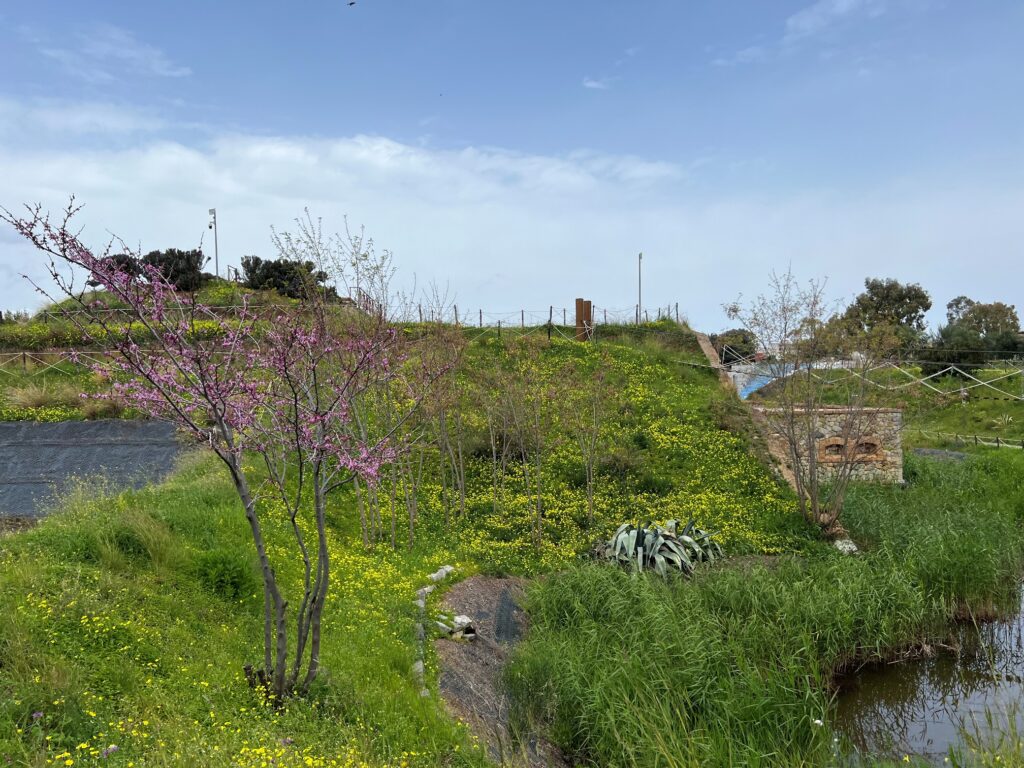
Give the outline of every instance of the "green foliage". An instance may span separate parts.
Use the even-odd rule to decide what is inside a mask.
[[[205,279],[202,269],[208,260],[200,249],[185,250],[172,248],[162,251],[151,251],[142,257],[142,263],[156,268],[165,279],[181,291],[193,292],[200,288]]]
[[[736,328],[709,336],[709,340],[715,348],[723,364],[730,364],[752,356],[757,350],[757,340],[753,333],[743,328]]]
[[[47,316],[45,320],[35,320],[23,323],[0,325],[0,350],[36,351],[72,347],[93,347],[102,348],[121,338],[130,331],[135,339],[146,339],[146,331],[137,325],[133,327],[115,322],[105,328],[96,324],[90,324],[80,327],[71,322]],[[198,339],[214,338],[221,330],[219,324],[213,320],[196,319],[191,322],[189,336]]]
[[[332,506],[329,514],[343,526],[329,529],[338,581],[329,598],[330,632],[325,633],[321,659],[330,677],[305,700],[274,707],[247,687],[241,667],[259,655],[258,630],[263,605],[253,581],[248,528],[231,485],[214,458],[192,456],[166,485],[109,497],[85,490],[66,500],[64,510],[29,531],[0,539],[0,762],[10,756],[12,765],[65,765],[160,765],[305,766],[367,768],[387,765],[483,767],[487,761],[465,732],[438,707],[434,697],[423,699],[408,672],[416,657],[411,596],[442,563],[456,563],[464,574],[470,569],[449,551],[431,547],[409,553],[365,552],[351,537],[348,502]],[[301,571],[287,552],[274,551],[274,564],[281,578],[301,585]],[[272,540],[290,525],[284,510],[270,507],[261,520]],[[100,752],[115,743],[119,750],[104,760]]]
[[[193,567],[197,579],[202,585],[213,593],[230,600],[237,600],[252,594],[257,590],[259,586],[254,563],[247,553],[238,549],[229,549],[224,547],[202,552],[195,556]]]
[[[722,548],[712,538],[712,533],[697,528],[692,519],[678,531],[678,520],[670,520],[663,525],[636,526],[626,523],[620,526],[610,540],[599,546],[596,553],[600,558],[626,567],[637,572],[651,570],[663,577],[667,577],[673,570],[688,576],[692,574],[696,565],[703,563],[712,564],[723,556]]]
[[[862,661],[886,660],[902,650],[944,638],[948,620],[959,615],[990,615],[1015,597],[1024,560],[1024,505],[1017,484],[1024,456],[1005,454],[983,457],[958,465],[909,458],[908,473],[915,480],[906,488],[866,485],[852,486],[844,519],[855,539],[867,545],[860,557],[845,557],[823,547],[811,557],[753,561],[733,560],[732,566],[698,571],[692,580],[636,579],[619,570],[586,565],[535,583],[527,597],[532,630],[506,675],[520,721],[545,725],[558,744],[586,763],[605,766],[812,766],[833,764],[830,689],[835,674]]]
[[[328,278],[327,273],[317,269],[313,262],[304,262],[283,258],[268,261],[253,255],[242,257],[243,280],[247,288],[258,290],[273,290],[283,296],[295,299],[303,299],[310,295],[311,291],[325,291],[324,285]],[[335,290],[330,289],[332,296]]]
[[[924,315],[932,306],[931,298],[919,284],[903,284],[893,279],[867,278],[865,282],[865,291],[859,295],[844,313],[844,319],[860,332],[870,332],[886,328],[895,330],[907,345],[913,342],[925,331]]]

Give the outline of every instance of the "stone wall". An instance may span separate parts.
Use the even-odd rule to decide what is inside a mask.
[[[903,483],[903,457],[901,437],[902,413],[899,409],[867,408],[857,415],[844,408],[823,408],[815,412],[817,462],[820,479],[826,480],[849,455],[854,459],[851,471],[852,479],[890,483]],[[788,462],[789,448],[781,424],[782,410],[768,408],[756,408],[767,427],[769,445],[773,455]]]

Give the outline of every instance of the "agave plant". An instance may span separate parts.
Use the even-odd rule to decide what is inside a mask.
[[[618,563],[638,571],[652,570],[664,577],[675,569],[685,575],[690,575],[698,563],[712,563],[723,556],[722,548],[712,537],[712,533],[697,528],[692,518],[680,531],[678,521],[670,520],[664,525],[635,526],[627,523],[620,526],[610,540],[597,546],[597,554],[600,558]]]

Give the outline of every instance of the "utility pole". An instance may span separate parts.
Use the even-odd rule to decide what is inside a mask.
[[[209,209],[209,215],[212,217],[208,228],[213,229],[215,245],[215,274],[219,279],[219,260],[218,237],[217,222],[216,209],[214,208]]]
[[[637,315],[637,324],[640,324],[642,316],[642,252],[640,252],[638,256],[638,292]]]

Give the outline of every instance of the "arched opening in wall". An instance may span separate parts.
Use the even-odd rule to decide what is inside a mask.
[[[858,458],[872,457],[879,453],[880,446],[877,440],[871,439],[862,439],[857,444],[855,450],[855,456]]]
[[[847,448],[846,441],[840,437],[828,437],[820,440],[817,445],[819,462],[826,463],[839,463],[844,460]]]

